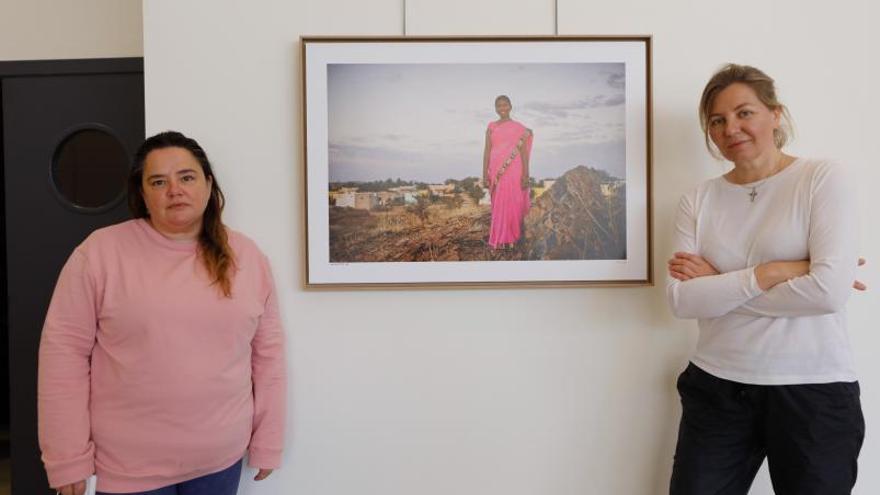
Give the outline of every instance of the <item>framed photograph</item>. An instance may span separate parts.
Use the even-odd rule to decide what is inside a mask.
[[[651,39],[647,36],[610,37],[447,37],[351,38],[306,37],[302,39],[305,191],[306,287],[313,288],[429,287],[651,285]]]

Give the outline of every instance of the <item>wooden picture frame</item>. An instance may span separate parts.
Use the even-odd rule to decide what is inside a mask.
[[[651,38],[647,36],[556,36],[540,37],[302,37],[306,288],[371,288],[640,286],[652,284],[651,177]]]

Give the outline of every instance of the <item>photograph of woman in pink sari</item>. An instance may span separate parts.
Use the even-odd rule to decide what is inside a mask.
[[[483,163],[483,184],[489,188],[491,201],[491,222],[488,243],[492,249],[510,248],[523,237],[523,221],[529,209],[530,203],[529,172],[529,160],[533,138],[532,130],[509,117],[512,106],[509,96],[501,95],[495,99],[495,109],[500,119],[489,123],[486,134]]]

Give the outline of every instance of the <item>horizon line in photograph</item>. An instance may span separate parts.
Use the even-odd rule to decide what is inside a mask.
[[[473,181],[481,182],[482,180],[478,175],[474,174],[465,177],[458,178],[454,177],[447,177],[432,181],[424,180],[408,177],[391,177],[357,180],[358,179],[346,180],[332,180],[327,184],[331,190],[335,187],[342,186],[349,184],[384,184],[407,185],[441,185]],[[561,176],[544,176],[538,177],[530,175],[531,181],[538,184],[545,181],[557,181]],[[625,182],[625,178],[616,176],[608,173],[609,178],[616,182]],[[578,165],[588,168],[599,170],[604,170],[596,167],[592,167],[585,165]]]

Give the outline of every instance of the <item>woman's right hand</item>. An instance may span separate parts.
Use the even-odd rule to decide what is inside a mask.
[[[84,480],[79,482],[60,486],[55,488],[56,492],[60,495],[82,495],[85,493],[86,485],[86,481]]]

